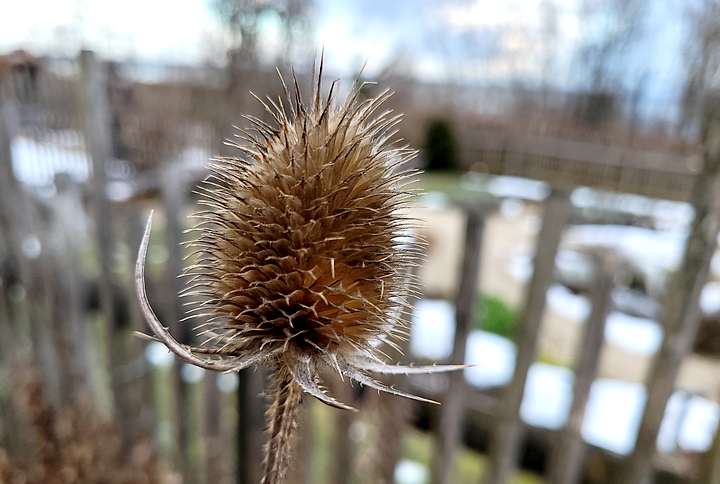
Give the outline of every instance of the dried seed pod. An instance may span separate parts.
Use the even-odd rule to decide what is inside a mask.
[[[156,336],[187,361],[205,368],[221,370],[238,369],[264,361],[276,368],[276,391],[271,411],[265,482],[280,482],[288,460],[277,456],[277,449],[286,445],[302,390],[333,407],[353,409],[326,394],[320,385],[317,367],[327,365],[345,376],[376,389],[419,400],[427,400],[383,385],[365,372],[415,373],[451,370],[459,367],[411,367],[387,366],[379,343],[390,343],[403,326],[399,319],[407,293],[414,287],[408,269],[418,257],[417,250],[406,242],[411,221],[400,213],[409,195],[402,187],[409,174],[398,168],[416,153],[389,143],[400,117],[377,112],[389,93],[358,103],[361,86],[354,85],[345,103],[335,103],[335,82],[326,98],[321,97],[322,64],[310,106],[304,105],[296,78],[293,95],[286,90],[290,113],[282,103],[262,103],[274,121],[272,125],[248,116],[256,131],[233,145],[246,155],[244,159],[221,159],[212,166],[213,173],[201,188],[207,210],[199,213],[198,240],[192,244],[197,250],[198,262],[188,270],[194,281],[190,292],[204,299],[197,311],[208,317],[203,333],[209,337],[201,349],[179,345],[153,315],[144,293],[143,266],[150,224],[137,263],[138,290],[145,314]]]

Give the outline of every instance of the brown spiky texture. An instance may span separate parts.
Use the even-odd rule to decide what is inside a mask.
[[[295,76],[292,95],[286,87],[287,109],[282,101],[263,103],[272,120],[271,125],[249,116],[255,130],[232,144],[246,156],[242,159],[221,159],[212,166],[213,173],[201,189],[208,210],[198,213],[197,263],[188,270],[194,283],[188,292],[203,299],[195,311],[207,321],[201,329],[207,340],[200,349],[179,345],[153,315],[144,293],[143,266],[150,226],[149,222],[136,269],[139,295],[145,315],[157,337],[187,361],[210,370],[236,370],[262,362],[269,363],[275,372],[274,403],[270,410],[270,437],[265,460],[265,483],[281,482],[288,458],[277,456],[289,448],[287,443],[295,422],[295,410],[303,390],[332,407],[351,408],[326,394],[319,381],[318,368],[328,367],[351,379],[376,389],[419,400],[423,399],[381,384],[366,372],[413,373],[444,371],[458,367],[403,367],[388,365],[380,344],[395,345],[391,340],[404,334],[400,317],[406,296],[414,288],[408,269],[419,258],[417,248],[407,241],[412,221],[400,214],[410,196],[403,186],[410,175],[399,167],[415,153],[389,142],[400,117],[379,110],[388,92],[359,103],[357,82],[343,104],[335,101],[336,82],[324,98],[321,87],[322,65],[309,106],[305,106]]]
[[[199,311],[209,307],[208,344],[226,354],[273,361],[280,368],[287,368],[295,381],[307,392],[332,405],[346,407],[326,396],[317,383],[317,365],[323,363],[351,378],[367,384],[366,367],[385,364],[377,343],[390,341],[403,327],[398,317],[413,282],[407,269],[420,257],[407,240],[412,222],[400,214],[409,196],[403,185],[409,174],[398,168],[416,153],[387,143],[400,116],[377,112],[389,94],[357,103],[358,88],[341,106],[334,103],[334,83],[328,96],[323,100],[319,76],[310,107],[304,105],[296,79],[293,94],[287,93],[290,109],[289,115],[281,103],[263,103],[274,122],[273,126],[250,116],[256,132],[243,134],[243,142],[232,144],[246,155],[246,159],[225,159],[213,165],[213,173],[202,189],[209,210],[200,213],[199,238],[193,245],[198,249],[199,261],[190,271],[194,278],[192,293],[205,299]]]

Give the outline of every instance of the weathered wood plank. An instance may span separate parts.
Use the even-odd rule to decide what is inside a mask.
[[[582,425],[591,387],[598,371],[601,351],[603,346],[606,320],[613,306],[612,297],[616,262],[611,255],[597,255],[596,260],[596,280],[592,294],[592,310],[587,322],[578,350],[573,389],[573,397],[568,419],[564,427],[558,434],[551,453],[548,475],[551,484],[576,484],[580,480],[586,453],[586,446],[581,434]]]
[[[465,243],[457,295],[455,303],[456,309],[456,325],[452,353],[449,364],[464,364],[467,338],[473,325],[475,304],[477,296],[484,221],[484,215],[481,211],[470,209],[467,215]],[[465,408],[466,385],[462,371],[448,373],[448,390],[442,401],[439,426],[437,430],[437,449],[432,468],[432,482],[436,484],[446,484],[450,482],[454,454],[460,444],[460,431]]]
[[[521,439],[522,423],[519,414],[529,368],[536,358],[538,336],[546,301],[546,294],[552,279],[555,260],[560,239],[568,217],[571,205],[568,193],[553,189],[545,202],[543,220],[536,247],[533,275],[528,287],[524,307],[517,321],[516,332],[517,357],[514,374],[510,383],[504,390],[499,406],[497,424],[491,439],[488,471],[483,479],[486,484],[506,484],[516,465],[518,446]]]

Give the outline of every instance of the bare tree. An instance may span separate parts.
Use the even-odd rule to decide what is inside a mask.
[[[548,93],[551,75],[555,67],[556,51],[559,31],[558,20],[558,7],[555,1],[549,0],[543,0],[539,5],[541,20],[540,43],[542,61],[541,74],[543,107],[547,109],[548,99]]]
[[[668,400],[674,390],[675,380],[684,357],[690,352],[700,321],[699,299],[700,293],[708,278],[710,261],[716,249],[719,223],[717,187],[720,174],[720,103],[716,95],[710,95],[712,88],[717,88],[720,74],[720,56],[718,52],[720,37],[720,7],[715,2],[707,3],[707,14],[701,22],[700,64],[690,67],[688,87],[702,104],[703,114],[700,136],[704,146],[703,165],[694,182],[690,200],[695,210],[695,215],[688,238],[681,267],[672,280],[661,321],[666,331],[662,346],[655,358],[647,381],[648,397],[634,452],[630,455],[620,470],[618,482],[643,484],[650,481],[653,468],[652,461],[656,451],[656,440]],[[702,474],[707,480],[701,482],[716,482],[717,476],[708,468]],[[706,462],[712,466],[716,453],[716,444]]]
[[[228,60],[231,66],[241,66],[254,65],[258,60],[258,43],[262,33],[260,29],[263,16],[276,14],[282,26],[283,44],[279,53],[279,61],[288,61],[295,43],[303,38],[309,29],[309,20],[308,16],[311,4],[309,0],[214,0],[212,4],[215,11],[230,33],[230,44],[228,50]]]
[[[603,0],[599,1],[585,0],[580,7],[579,16],[582,24],[588,26],[576,57],[579,89],[587,91],[587,95],[576,109],[576,115],[592,126],[597,126],[614,118],[618,112],[618,95],[623,93],[634,69],[643,69],[638,65],[639,57],[633,54],[633,48],[643,35],[643,25],[647,9],[647,0]]]
[[[580,73],[586,78],[581,80],[593,91],[603,90],[615,88],[629,66],[627,57],[633,44],[642,36],[642,24],[646,10],[646,0],[605,0],[599,1],[585,0],[580,7],[580,17],[583,24],[591,26],[578,52],[578,58],[581,68]]]
[[[699,296],[701,291],[708,279],[711,259],[717,246],[717,238],[720,221],[718,210],[718,181],[720,174],[720,101],[706,98],[702,134],[704,149],[704,163],[694,182],[690,199],[695,211],[695,215],[688,238],[681,267],[675,275],[667,294],[661,322],[666,332],[662,345],[654,360],[647,382],[647,403],[640,426],[634,452],[626,459],[615,482],[644,484],[650,481],[653,467],[652,460],[656,450],[656,441],[667,403],[674,390],[675,381],[684,358],[690,351],[698,329],[700,318]]]
[[[715,0],[705,0],[698,9],[689,11],[690,25],[697,27],[691,29],[692,34],[687,40],[685,56],[688,60],[687,75],[681,99],[681,111],[678,126],[678,133],[689,137],[696,137],[702,101],[702,94],[706,86],[716,85],[720,74],[720,50],[717,46],[720,42],[720,4]]]

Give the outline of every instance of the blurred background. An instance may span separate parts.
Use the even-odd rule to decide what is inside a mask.
[[[720,168],[720,5],[712,0],[156,0],[113,2],[95,0],[5,2],[0,9],[0,483],[259,483],[267,378],[264,368],[219,375],[180,363],[160,344],[136,337],[135,331],[147,332],[134,293],[134,263],[147,214],[157,210],[148,256],[148,299],[179,341],[198,341],[180,298],[192,213],[198,210],[195,188],[206,175],[209,158],[239,154],[222,143],[244,125],[243,113],[268,118],[250,92],[275,98],[283,92],[276,68],[289,80],[291,66],[309,95],[312,60],[324,51],[326,83],[342,76],[346,93],[353,79],[378,81],[363,88],[362,98],[394,90],[387,107],[405,115],[397,136],[420,152],[413,165],[424,171],[412,186],[420,189],[408,210],[423,223],[417,235],[429,242],[419,275],[423,292],[406,318],[413,328],[397,361],[466,363],[476,365],[456,374],[396,378],[386,382],[443,403],[438,408],[376,393],[325,376],[334,396],[361,409],[358,414],[338,411],[307,397],[290,482],[327,484],[680,483],[720,483],[720,257],[716,255],[720,208],[717,181]]]

